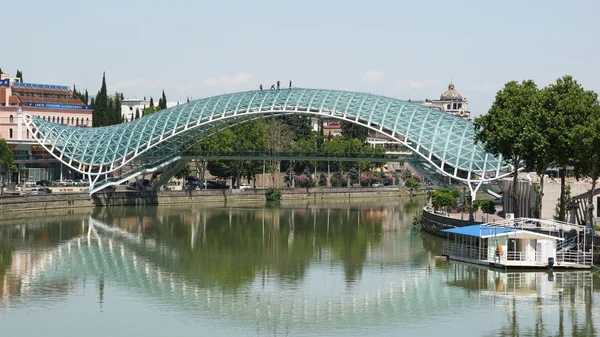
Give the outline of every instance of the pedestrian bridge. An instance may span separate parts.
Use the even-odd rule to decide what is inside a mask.
[[[401,143],[432,170],[466,183],[479,185],[510,174],[510,167],[499,157],[486,153],[481,144],[474,145],[474,126],[470,121],[418,104],[392,98],[364,93],[314,89],[293,89],[288,90],[252,91],[227,94],[201,99],[164,110],[124,124],[95,128],[81,128],[52,123],[32,115],[24,114],[24,121],[34,139],[57,159],[72,169],[87,176],[90,181],[90,191],[94,192],[110,185],[114,185],[144,173],[151,173],[180,161],[200,138],[209,137],[219,130],[253,119],[294,114],[351,122],[381,133]]]

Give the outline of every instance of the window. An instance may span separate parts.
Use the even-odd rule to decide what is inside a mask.
[[[61,124],[64,124],[64,117],[61,117]]]
[[[26,129],[26,138],[29,139],[29,129]]]
[[[462,107],[462,103],[458,103],[458,109],[461,109]]]
[[[13,138],[13,130],[11,127],[9,130],[9,138]]]
[[[88,126],[89,124],[89,118],[86,118],[86,122],[85,125]]]
[[[447,110],[450,110],[451,109],[451,105],[449,104],[447,104]]]
[[[67,120],[67,125],[71,124],[70,123],[70,117],[68,117]]]
[[[46,120],[46,116],[43,116],[43,120],[45,121]]]
[[[55,116],[52,117],[52,122],[55,123],[56,119],[55,121]]]
[[[12,123],[10,124],[14,123],[14,119],[13,115],[10,115],[9,119],[9,123]]]
[[[453,103],[453,109],[456,110],[457,108],[457,103]]]
[[[77,117],[76,120],[76,124],[78,127],[79,123],[79,117]]]

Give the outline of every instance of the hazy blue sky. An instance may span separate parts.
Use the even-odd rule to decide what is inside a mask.
[[[467,1],[375,1],[334,0],[270,1],[250,0],[178,1],[133,0],[123,1],[53,1],[31,0],[27,1],[8,1],[2,5],[3,27],[0,42],[0,66],[3,71],[14,75],[17,68],[23,71],[26,82],[75,85],[95,94],[101,83],[102,72],[106,71],[109,92],[122,91],[128,97],[152,96],[156,99],[164,88],[169,100],[185,101],[186,96],[197,98],[228,92],[258,88],[259,84],[267,86],[279,79],[286,85],[291,78],[296,86],[364,91],[405,99],[437,98],[451,80],[470,102],[472,111],[477,115],[487,111],[497,90],[508,80],[534,79],[541,87],[566,74],[571,74],[586,88],[600,91],[600,0],[564,1],[499,1],[489,0]]]

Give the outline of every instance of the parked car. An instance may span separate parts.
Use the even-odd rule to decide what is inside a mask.
[[[251,185],[246,183],[243,183],[239,185],[239,189],[252,189],[252,186]]]
[[[82,179],[77,179],[75,180],[74,181],[74,185],[77,186],[88,186],[89,184],[90,183],[86,180]]]
[[[375,187],[382,187],[385,185],[380,182],[375,182],[370,186]]]
[[[36,182],[36,185],[41,186],[51,186],[52,184],[52,182],[48,180],[40,180]]]
[[[54,186],[65,186],[65,182],[64,182],[61,180],[54,180],[53,183]]]
[[[39,190],[41,192],[48,194],[52,193],[52,190],[50,188],[44,187],[40,187]]]
[[[223,182],[212,181],[210,180],[206,182],[206,188],[209,189],[228,189],[229,187],[229,185],[227,185]]]
[[[29,193],[31,195],[39,195],[46,194],[48,193],[40,188],[35,187],[31,189]]]

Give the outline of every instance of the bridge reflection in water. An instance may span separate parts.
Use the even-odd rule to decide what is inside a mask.
[[[115,284],[137,294],[150,297],[177,310],[200,313],[207,317],[249,322],[271,327],[301,326],[307,328],[347,327],[396,322],[423,321],[424,317],[453,314],[464,308],[464,295],[505,307],[509,323],[519,322],[518,305],[529,298],[540,304],[559,303],[561,307],[575,305],[580,309],[592,302],[593,278],[590,272],[566,273],[505,273],[458,263],[435,263],[435,252],[422,245],[420,235],[411,232],[410,219],[418,206],[391,204],[379,207],[310,207],[289,209],[239,208],[182,211],[151,209],[148,214],[130,213],[130,209],[122,209],[116,214],[110,210],[103,210],[76,224],[71,221],[66,240],[34,252],[26,249],[28,233],[42,227],[33,225],[14,227],[12,235],[23,234],[23,246],[14,248],[12,256],[21,255],[4,276],[3,303],[15,301],[16,305],[47,296],[49,288],[84,278],[98,279]],[[18,289],[8,286],[10,278],[17,279]],[[9,298],[18,294],[19,300]],[[511,329],[510,324],[501,329]]]

